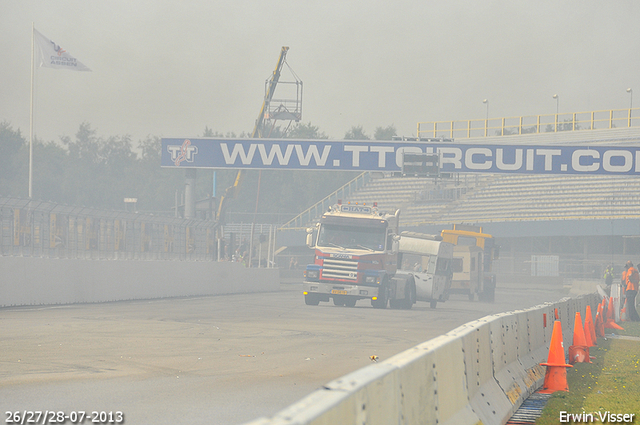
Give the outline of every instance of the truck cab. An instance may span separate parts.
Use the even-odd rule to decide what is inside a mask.
[[[315,251],[314,263],[307,265],[303,287],[306,305],[317,305],[321,302],[328,302],[332,298],[335,305],[355,306],[357,300],[370,299],[373,307],[385,308],[390,299],[405,298],[408,282],[399,282],[394,279],[397,268],[399,209],[392,213],[379,212],[375,204],[372,206],[353,204],[344,205],[339,202],[323,214],[315,227],[307,229],[307,245]]]

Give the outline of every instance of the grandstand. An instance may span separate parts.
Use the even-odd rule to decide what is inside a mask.
[[[448,225],[459,222],[478,223],[490,223],[524,221],[603,219],[640,219],[640,180],[633,176],[563,175],[489,174],[459,174],[450,179],[437,180],[417,177],[405,177],[377,172],[366,172],[322,200],[282,226],[283,229],[305,227],[339,199],[348,202],[368,203],[377,202],[381,209],[401,208],[403,225]],[[494,145],[504,144],[559,145],[640,146],[640,127],[601,130],[565,131],[536,134],[527,134],[463,139],[465,144]]]
[[[408,178],[388,176],[370,180],[366,186],[352,195],[347,201],[362,203],[378,202],[381,209],[402,208],[402,224],[415,226],[425,224],[478,223],[517,221],[640,218],[640,180],[629,176],[567,176],[503,175],[491,174],[462,177],[447,181],[412,177]]]
[[[344,198],[343,202],[371,204],[376,201],[381,210],[401,209],[401,225],[404,229],[433,234],[449,228],[455,223],[475,224],[497,237],[502,251],[500,260],[493,266],[502,281],[525,282],[537,281],[562,283],[566,279],[598,279],[605,266],[612,263],[620,267],[627,260],[640,261],[640,200],[640,179],[631,176],[521,175],[478,174],[474,175],[461,175],[449,180],[443,180],[387,175],[372,176],[364,186]],[[539,270],[550,266],[539,261],[550,262],[555,267],[551,275],[540,275]],[[290,251],[305,256],[306,248]]]
[[[634,176],[584,175],[468,174],[458,174],[449,179],[420,178],[378,173],[365,173],[358,177],[361,184],[348,183],[345,187],[357,189],[347,191],[340,189],[279,229],[279,243],[290,248],[304,244],[303,235],[294,231],[305,227],[338,199],[345,203],[377,203],[380,210],[400,209],[402,229],[435,234],[455,223],[475,224],[497,237],[502,249],[501,258],[496,268],[505,280],[526,282],[532,279],[555,280],[566,278],[599,278],[604,267],[611,263],[619,266],[630,260],[640,262],[640,179]],[[640,141],[640,127],[608,130],[574,131],[465,139],[468,144],[597,145],[639,146]],[[538,261],[548,261],[555,269],[551,275],[542,276],[538,273],[543,267]]]
[[[491,183],[494,179],[493,175],[484,176],[478,175],[472,176],[468,175],[460,176],[450,180],[437,180],[418,177],[395,177],[391,175],[384,176],[378,175],[377,178],[371,178],[366,186],[356,192],[346,199],[346,202],[369,203],[377,202],[380,209],[385,210],[400,208],[402,212],[402,221],[405,225],[410,223],[414,224],[435,223],[444,212],[468,198],[474,193]]]

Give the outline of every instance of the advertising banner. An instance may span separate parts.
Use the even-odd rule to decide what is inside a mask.
[[[491,173],[636,175],[640,174],[640,147],[601,146],[489,145],[407,141],[302,140],[288,139],[223,139],[203,138],[187,139],[165,138],[162,142],[161,166],[175,168],[325,170],[401,172],[404,154],[435,153],[439,155],[440,171],[446,173]]]

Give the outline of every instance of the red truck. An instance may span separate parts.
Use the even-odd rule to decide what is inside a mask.
[[[333,299],[333,304],[353,307],[360,299],[369,299],[374,308],[386,308],[389,303],[392,308],[410,309],[416,300],[416,288],[413,276],[405,274],[396,276],[398,256],[399,226],[399,209],[392,213],[379,212],[376,203],[372,206],[353,204],[344,205],[339,202],[322,215],[315,227],[307,229],[307,245],[315,251],[315,262],[306,267],[303,291],[306,305],[317,305],[321,302],[327,302]]]

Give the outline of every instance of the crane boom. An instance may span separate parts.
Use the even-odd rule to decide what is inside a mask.
[[[289,47],[283,46],[281,49],[280,55],[275,69],[272,76],[268,82],[263,103],[252,134],[251,138],[260,138],[264,137],[263,130],[263,126],[265,111],[272,99],[281,74],[282,68],[284,64]]]
[[[288,46],[282,46],[276,67],[271,77],[268,82],[263,103],[252,133],[252,138],[264,138],[263,127],[265,111],[272,99],[281,74],[282,68],[285,62],[286,55],[289,48]],[[234,181],[233,185],[227,188],[221,198],[219,204],[217,216],[219,222],[223,217],[224,208],[228,199],[235,197],[235,192],[240,183],[242,175],[242,170],[238,170],[235,181]]]

